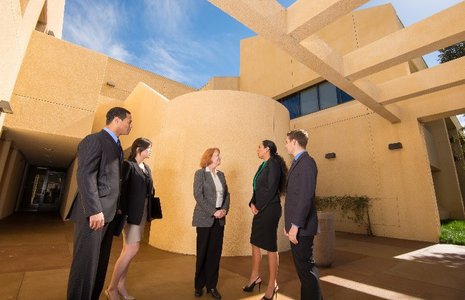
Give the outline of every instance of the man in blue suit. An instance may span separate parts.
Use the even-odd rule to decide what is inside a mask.
[[[285,211],[285,226],[284,233],[289,238],[295,266],[301,283],[301,300],[317,300],[321,299],[321,295],[319,287],[318,278],[315,272],[313,257],[313,241],[318,229],[318,224],[317,213],[315,205],[315,193],[318,169],[314,160],[306,150],[308,139],[308,133],[303,130],[294,130],[287,133],[286,146],[287,152],[293,156],[293,161],[289,170],[286,188]]]

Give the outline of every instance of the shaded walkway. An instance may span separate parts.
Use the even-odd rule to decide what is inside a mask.
[[[465,247],[449,245],[433,245],[429,243],[337,233],[336,244],[336,260],[332,268],[320,270],[324,299],[465,299]],[[72,223],[62,222],[57,215],[28,213],[14,215],[0,222],[0,299],[51,299],[65,299],[72,245]],[[198,299],[193,296],[193,276],[195,260],[193,256],[175,254],[159,250],[143,243],[140,252],[136,257],[129,272],[127,282],[129,291],[139,300],[150,299]],[[251,294],[242,293],[241,288],[248,279],[250,257],[224,257],[222,260],[218,290],[223,294],[223,299],[260,299],[262,293],[255,292]],[[280,289],[278,299],[299,299],[299,282],[295,273],[290,252],[280,253],[279,285]],[[117,238],[114,242],[109,269],[110,273],[121,248],[121,239]],[[261,273],[266,274],[267,266],[264,258]],[[201,299],[213,299],[204,295]]]

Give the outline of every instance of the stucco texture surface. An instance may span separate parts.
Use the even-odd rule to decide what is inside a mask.
[[[224,256],[250,255],[250,245],[249,241],[252,215],[248,206],[252,191],[252,180],[256,170],[261,161],[257,158],[256,149],[261,140],[268,139],[274,140],[278,146],[278,152],[287,158],[284,147],[285,136],[289,126],[289,118],[287,110],[280,104],[268,97],[237,91],[201,91],[187,94],[173,99],[166,108],[157,141],[154,145],[153,166],[157,194],[161,197],[164,216],[162,220],[157,220],[152,223],[149,243],[160,249],[181,253],[195,254],[196,231],[192,224],[192,216],[195,203],[193,195],[193,179],[195,171],[199,168],[200,157],[206,148],[217,147],[221,149],[222,163],[219,167],[225,174],[231,197],[231,203],[226,225],[223,252]],[[287,249],[288,244],[279,233],[279,250]]]

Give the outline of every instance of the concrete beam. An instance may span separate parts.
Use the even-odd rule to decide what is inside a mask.
[[[383,70],[434,51],[451,45],[461,41],[465,40],[465,23],[463,19],[465,15],[465,2],[460,3],[408,27],[388,35],[370,44],[349,53],[344,56],[344,62],[345,76],[352,81]]]
[[[395,103],[407,99],[427,94],[460,85],[465,83],[465,56],[446,63],[408,75],[398,78],[392,80],[378,85],[379,91],[379,103],[385,105]]]
[[[414,112],[420,122],[428,122],[448,117],[453,115],[464,114],[464,105],[465,85],[460,85],[451,88],[439,91],[436,93],[423,95],[415,99],[415,101],[409,101],[406,105],[408,109]]]
[[[275,0],[209,0],[209,2],[216,6],[232,17],[258,34],[266,36],[269,35],[284,34],[286,26],[286,9]]]
[[[298,0],[287,9],[287,32],[298,41],[302,40],[317,32],[341,17],[348,14],[353,10],[369,1],[367,0],[326,0],[322,1],[306,0]]]
[[[301,42],[302,47],[308,50],[299,53],[295,53],[294,56],[297,60],[299,56],[303,64],[308,61],[307,65],[335,85],[349,94],[355,99],[391,122],[395,123],[400,121],[399,116],[381,105],[374,99],[379,99],[379,90],[377,86],[370,81],[366,79],[359,80],[356,84],[349,81],[342,76],[343,70],[342,57],[336,52],[324,41],[315,34]]]
[[[301,42],[284,31],[285,17],[285,9],[274,0],[208,0],[213,4],[260,35],[272,42],[278,47],[282,49],[297,60],[319,74],[324,78],[349,94],[355,99],[388,120],[393,123],[401,121],[398,114],[387,109],[381,105],[367,93],[352,83],[343,76],[342,67],[342,61],[340,55],[322,40],[315,35]]]

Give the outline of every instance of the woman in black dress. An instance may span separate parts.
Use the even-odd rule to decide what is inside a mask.
[[[262,299],[271,299],[278,290],[276,279],[277,275],[278,267],[277,236],[277,229],[282,210],[280,200],[280,195],[284,192],[284,188],[287,172],[287,167],[282,157],[277,154],[277,148],[274,142],[265,139],[258,147],[257,152],[258,157],[263,161],[255,175],[253,181],[253,195],[249,205],[253,214],[253,221],[250,241],[252,245],[252,268],[249,283],[242,289],[247,292],[252,292],[256,284],[260,288],[262,280],[259,274],[261,258],[261,249],[268,251],[269,281],[265,294]]]

